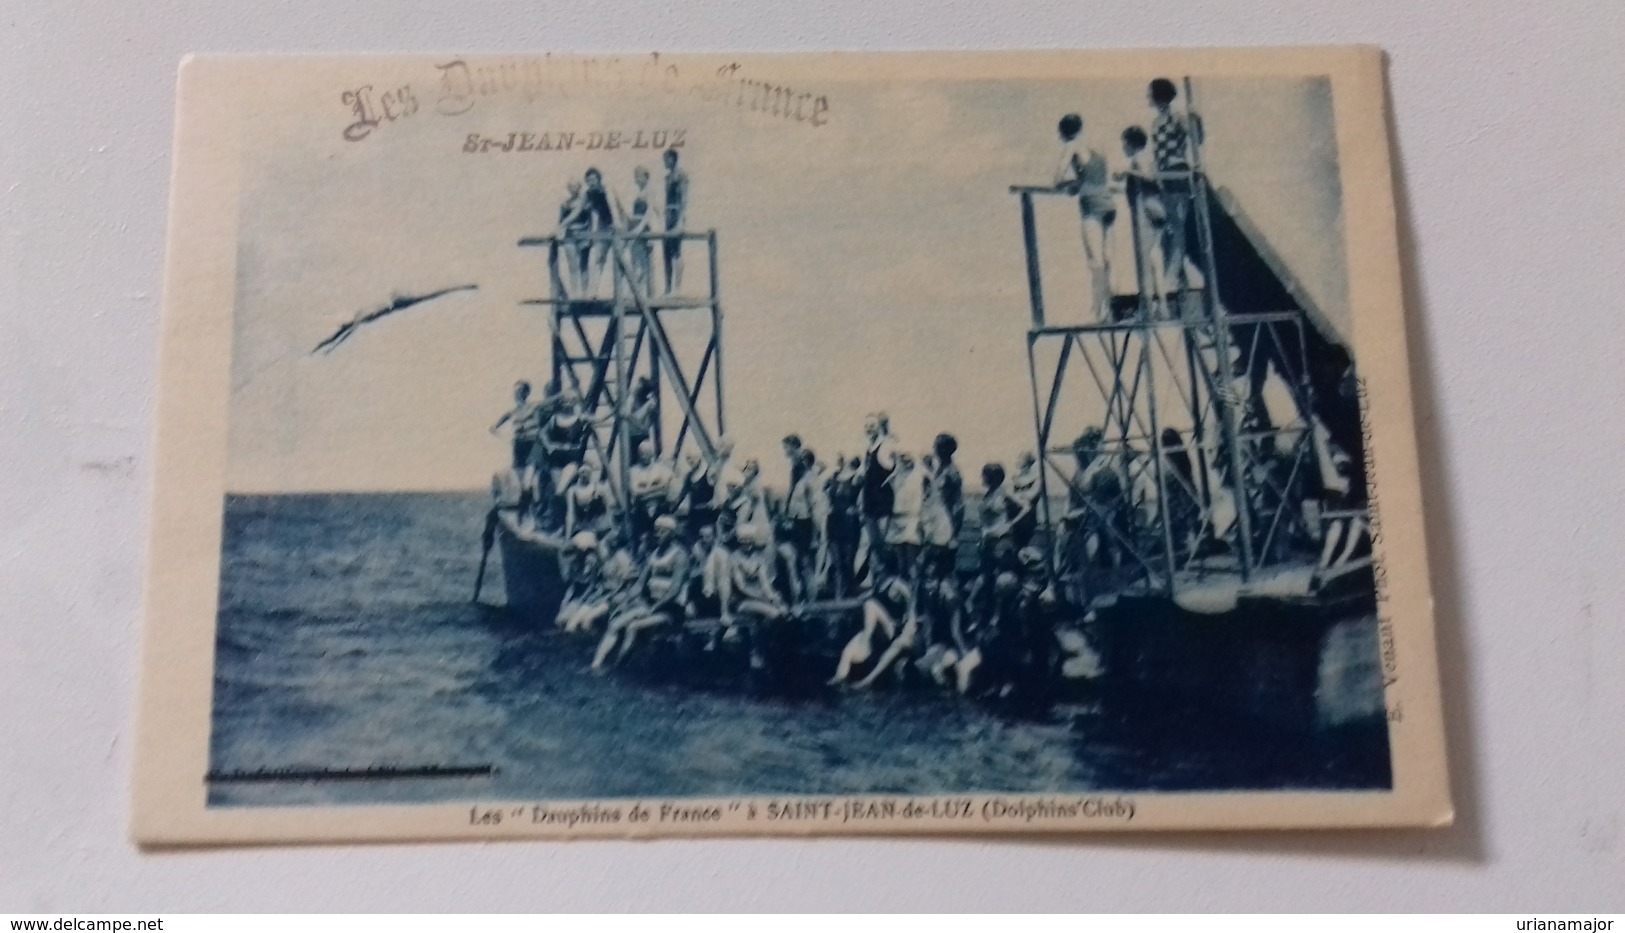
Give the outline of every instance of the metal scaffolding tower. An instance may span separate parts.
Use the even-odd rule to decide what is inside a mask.
[[[1043,198],[1078,199],[1075,191],[1014,185],[1020,203],[1031,314],[1027,343],[1041,483],[1040,519],[1048,531],[1049,555],[1056,573],[1088,592],[1173,594],[1217,573],[1237,577],[1245,584],[1283,565],[1313,562],[1317,530],[1303,508],[1305,488],[1317,467],[1313,420],[1314,400],[1302,309],[1234,307],[1227,303],[1213,239],[1213,191],[1193,133],[1191,171],[1160,176],[1158,198],[1188,197],[1188,229],[1166,234],[1188,237],[1188,257],[1201,273],[1200,285],[1164,288],[1152,261],[1158,238],[1146,208],[1149,198],[1132,176],[1113,191],[1125,197],[1136,270],[1134,293],[1113,296],[1108,309],[1086,309],[1095,322],[1062,325],[1049,322],[1045,309],[1088,304],[1045,294],[1034,203]],[[1266,392],[1296,413],[1272,419]]]

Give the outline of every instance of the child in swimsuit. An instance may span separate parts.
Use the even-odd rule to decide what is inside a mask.
[[[885,651],[872,669],[856,686],[870,687],[902,653],[913,647],[919,628],[911,588],[905,579],[894,576],[884,581],[863,605],[863,627],[848,643],[843,651],[830,684],[844,683],[851,675],[854,668],[867,661],[873,651],[873,638],[880,631],[889,641]]]
[[[689,180],[687,174],[678,167],[678,155],[675,150],[669,149],[663,153],[663,160],[667,173],[665,179],[664,229],[670,236],[663,241],[663,254],[665,277],[665,294],[672,294],[680,291],[683,268],[681,235],[686,225]]]
[[[1188,119],[1172,110],[1178,92],[1173,82],[1165,78],[1156,78],[1148,86],[1148,99],[1155,113],[1151,134],[1151,143],[1166,219],[1162,231],[1166,286],[1178,292],[1186,287],[1185,258],[1187,254],[1189,218],[1194,191],[1191,154],[1193,129],[1199,139],[1200,123],[1193,113]]]
[[[602,612],[604,596],[602,574],[603,559],[599,547],[599,538],[591,532],[579,532],[570,538],[566,553],[568,583],[555,623],[567,633],[588,629]]]
[[[628,214],[625,232],[632,239],[630,243],[633,282],[639,293],[646,298],[652,295],[652,240],[639,238],[650,234],[652,230],[648,189],[650,174],[644,167],[638,166],[634,171],[635,194]]]
[[[1115,201],[1109,186],[1106,160],[1100,153],[1087,146],[1083,138],[1084,122],[1078,114],[1068,114],[1059,121],[1058,128],[1062,149],[1055,179],[1056,187],[1077,196],[1081,215],[1084,251],[1090,274],[1094,308],[1102,321],[1110,320],[1110,297],[1109,231],[1115,219]]]
[[[1041,477],[1036,455],[1030,451],[1025,451],[1017,459],[1017,474],[1011,481],[1009,490],[1012,498],[1021,508],[1021,514],[1012,527],[1012,540],[1018,549],[1026,547],[1036,532],[1038,522],[1037,507],[1041,494]]]
[[[646,545],[656,519],[670,510],[675,489],[675,474],[668,462],[656,458],[652,441],[646,440],[636,448],[636,462],[628,471],[632,509],[634,542],[640,552]]]
[[[528,381],[520,380],[514,384],[514,407],[500,417],[490,430],[494,434],[505,424],[511,424],[513,432],[512,438],[513,450],[512,467],[517,470],[522,470],[531,464],[531,457],[539,437],[540,427],[538,420],[540,406],[531,401],[532,386]]]
[[[581,531],[588,531],[601,536],[613,526],[613,520],[610,510],[609,491],[600,469],[583,463],[577,471],[565,494],[565,536],[570,537]]]
[[[619,641],[620,648],[614,663],[620,663],[630,652],[639,633],[647,629],[681,621],[690,567],[688,549],[678,540],[676,519],[662,515],[654,522],[655,544],[639,575],[633,592],[627,596],[619,610],[612,613],[605,635],[599,645],[591,666],[595,670],[601,670]]]
[[[921,523],[925,500],[925,472],[917,466],[911,454],[903,452],[898,454],[896,468],[889,481],[893,492],[891,520],[887,528],[886,543],[896,557],[895,566],[900,573],[912,578],[915,571],[921,543]]]
[[[585,208],[581,183],[573,180],[567,183],[567,196],[560,206],[559,221],[560,252],[565,272],[565,280],[570,297],[581,297],[585,290],[586,254],[587,245],[585,238],[591,223]]]
[[[1129,203],[1134,245],[1137,253],[1138,286],[1142,296],[1149,296],[1143,304],[1159,317],[1168,318],[1164,284],[1167,274],[1164,264],[1163,237],[1168,214],[1157,177],[1157,168],[1154,155],[1148,147],[1149,137],[1141,126],[1130,126],[1123,131],[1121,139],[1127,167],[1118,177],[1124,181]]]
[[[586,232],[589,238],[583,249],[580,260],[583,276],[585,280],[583,297],[596,297],[601,278],[614,245],[609,238],[616,229],[615,215],[609,192],[605,189],[601,171],[591,167],[584,175],[585,188],[582,194],[581,210],[586,216]]]
[[[928,579],[941,579],[953,573],[956,562],[956,553],[964,518],[963,477],[953,459],[957,449],[957,441],[952,435],[939,434],[933,443],[933,453],[925,458],[929,464],[924,508],[922,514],[923,571]]]
[[[696,619],[714,619],[723,617],[726,592],[730,583],[729,575],[730,569],[728,551],[720,545],[714,524],[700,525],[696,539],[690,550],[690,567],[689,608]]]

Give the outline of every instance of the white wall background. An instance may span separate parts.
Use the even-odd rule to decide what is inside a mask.
[[[1622,245],[1625,241],[1624,3],[1472,0],[1031,2],[630,2],[298,3],[0,2],[0,615],[0,911],[424,910],[718,908],[1544,910],[1625,910],[1625,513],[1618,465],[1625,454]],[[1023,841],[803,841],[531,844],[284,849],[141,855],[124,840],[151,461],[151,420],[175,64],[188,51],[542,51],[1078,47],[1373,42],[1388,49],[1423,457],[1459,825],[1446,832],[1134,837]]]

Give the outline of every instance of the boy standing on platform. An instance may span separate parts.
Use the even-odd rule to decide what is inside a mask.
[[[1151,141],[1166,217],[1163,235],[1166,285],[1178,292],[1186,288],[1185,259],[1187,252],[1190,209],[1194,191],[1191,154],[1193,129],[1200,137],[1200,122],[1194,115],[1186,116],[1173,112],[1172,105],[1178,94],[1174,83],[1166,78],[1156,78],[1148,86],[1148,97],[1155,114],[1152,127]]]

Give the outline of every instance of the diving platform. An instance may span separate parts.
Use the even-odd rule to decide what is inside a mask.
[[[1306,507],[1319,498],[1332,444],[1346,453],[1355,513],[1364,518],[1362,440],[1349,346],[1226,190],[1212,183],[1193,137],[1190,170],[1112,182],[1107,191],[1120,206],[1114,236],[1128,236],[1134,263],[1132,290],[1095,287],[1094,293],[1047,288],[1042,261],[1049,250],[1037,215],[1045,200],[1077,202],[1077,190],[1035,185],[1011,185],[1020,210],[1030,317],[1027,346],[1041,494],[1039,509],[1053,570],[1084,604],[1103,594],[1168,597],[1221,607],[1245,596],[1312,601],[1320,599],[1323,584],[1349,571],[1322,572],[1316,560],[1329,523],[1355,521],[1339,511]],[[1091,275],[1110,275],[1111,250],[1092,262]],[[1163,269],[1168,253],[1183,256],[1194,271]],[[1175,197],[1187,199],[1181,211],[1168,207]],[[1075,239],[1061,247],[1077,252],[1085,247]],[[1183,230],[1167,226],[1183,215]]]

